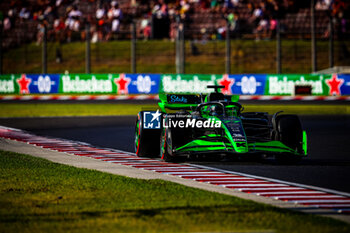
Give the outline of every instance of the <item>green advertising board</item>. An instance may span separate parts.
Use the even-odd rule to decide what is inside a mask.
[[[212,91],[206,87],[209,85],[215,85],[218,78],[222,78],[222,75],[211,75],[189,74],[165,74],[161,76],[159,92],[162,93],[208,93]]]
[[[3,94],[14,94],[15,92],[15,79],[14,75],[2,75],[0,81],[0,93]]]
[[[108,94],[117,93],[117,86],[113,81],[115,77],[111,74],[63,74],[60,78],[60,82],[59,93],[66,94]]]
[[[0,94],[19,94],[19,84],[17,83],[20,78],[21,78],[21,74],[15,74],[17,75],[11,74],[7,74],[9,75],[1,75],[0,84]]]
[[[318,75],[308,74],[292,74],[288,75],[267,75],[265,90],[265,95],[294,95],[294,89],[296,84],[301,86],[306,85],[310,85],[312,88],[312,95],[328,95],[329,91],[329,87],[326,83],[326,80],[330,79],[332,75],[326,75],[322,74],[322,75],[316,74]]]

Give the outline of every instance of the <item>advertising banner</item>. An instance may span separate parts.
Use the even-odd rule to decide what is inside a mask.
[[[126,74],[122,73],[120,74],[76,74],[62,75],[61,78],[60,93],[91,94],[157,94],[159,89],[160,75],[155,74]]]
[[[65,94],[106,94],[117,93],[117,89],[115,84],[113,84],[113,80],[115,79],[112,74],[63,74],[60,79],[60,83],[59,92]]]
[[[329,95],[329,90],[331,85],[329,80],[331,79],[332,75],[322,75],[316,74],[318,75],[306,74],[292,74],[288,75],[267,75],[267,78],[265,88],[265,95],[293,95],[295,85],[310,85],[312,88],[312,95]]]
[[[174,75],[168,74],[162,76],[159,92],[172,93],[208,93],[214,90],[206,88],[209,85],[222,85],[225,87],[220,90],[225,94],[254,95],[263,95],[265,88],[266,75],[247,74],[241,75],[214,75],[216,74],[208,75]]]
[[[264,95],[265,89],[266,77],[268,77],[264,74],[246,74],[242,75],[229,75],[228,77],[232,83],[231,86],[231,94],[242,95]],[[225,85],[225,83],[220,83],[220,81],[217,83],[220,85]]]
[[[0,81],[0,93],[3,94],[41,94],[58,93],[59,79],[59,74],[46,74],[42,75],[38,74],[19,74],[11,75],[2,75]]]
[[[125,82],[127,82],[128,83],[126,92],[130,94],[157,94],[159,90],[160,76],[161,78],[160,74],[125,74],[124,76]],[[120,82],[124,82],[119,80],[118,79],[118,83],[120,86]],[[120,92],[120,88],[118,88],[118,92]]]
[[[28,80],[29,84],[29,93],[32,94],[47,94],[58,93],[59,83],[60,78],[59,74],[46,74],[40,75],[42,74],[27,74],[25,78],[26,79]],[[24,95],[25,89],[25,84],[23,86],[23,82],[26,83],[27,82],[22,80],[24,80],[23,74],[21,78],[21,80],[16,82],[19,84],[19,92]]]
[[[134,94],[180,93],[208,93],[214,90],[206,88],[209,85],[222,85],[225,87],[220,90],[225,94],[250,95],[294,95],[295,85],[302,86],[311,86],[312,90],[312,95],[325,96],[333,96],[350,95],[350,74],[287,74],[283,75],[267,74],[239,74],[221,75],[213,74],[209,75],[193,74],[123,74],[9,74],[0,76],[0,94],[57,94]]]
[[[0,94],[13,94],[18,93],[18,88],[16,84],[15,86],[16,78],[20,77],[19,75],[15,76],[16,75],[1,75],[0,84]],[[16,90],[17,88],[17,92]]]
[[[212,91],[207,88],[208,85],[215,85],[217,79],[223,75],[208,75],[190,74],[192,75],[186,74],[165,74],[161,76],[161,80],[159,88],[159,93],[208,93]]]
[[[350,74],[334,74],[331,79],[326,81],[330,87],[329,94],[330,95],[350,95]]]

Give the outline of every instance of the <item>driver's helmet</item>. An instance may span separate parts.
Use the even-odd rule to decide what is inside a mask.
[[[221,106],[213,105],[211,106],[210,107],[210,111],[209,115],[214,116],[222,116],[223,114],[223,110]]]
[[[233,108],[227,108],[226,111],[226,115],[229,116],[236,116],[237,114],[237,113],[236,109],[232,107]]]

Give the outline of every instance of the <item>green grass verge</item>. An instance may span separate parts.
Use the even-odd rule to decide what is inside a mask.
[[[50,162],[46,160],[10,152],[0,151],[0,232],[127,232],[254,232],[306,232],[310,233],[337,232],[350,232],[350,225],[333,219],[284,210],[221,194],[201,190],[161,180],[143,180],[123,177],[86,169],[81,169]]]
[[[143,105],[137,104],[60,104],[55,104],[39,103],[35,104],[29,103],[0,103],[0,117],[21,117],[68,116],[97,116],[130,115],[137,115],[138,112],[143,109],[154,109],[158,106],[155,104],[147,104]],[[282,110],[286,113],[290,114],[311,115],[315,114],[322,115],[345,115],[350,114],[350,107],[346,105],[284,105],[280,104],[276,105],[256,104],[257,105],[247,104],[245,106],[245,111],[256,111],[267,112],[271,114]]]

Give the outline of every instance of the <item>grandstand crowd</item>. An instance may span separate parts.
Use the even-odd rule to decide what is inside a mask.
[[[186,38],[211,40],[216,39],[225,39],[228,27],[233,37],[244,37],[258,39],[266,39],[273,38],[276,30],[277,20],[279,20],[281,31],[293,35],[310,34],[310,0],[303,1],[293,0],[149,0],[10,0],[0,2],[0,18],[2,22],[3,34],[3,46],[8,47],[35,40],[39,45],[42,41],[46,29],[48,41],[69,42],[75,40],[86,40],[86,25],[88,24],[92,42],[105,41],[130,38],[130,23],[135,22],[137,26],[137,37],[145,39],[155,38],[160,39],[165,38],[174,39],[176,35],[176,30],[179,24],[184,24]],[[337,36],[341,37],[349,32],[350,1],[340,0],[315,0],[316,18],[316,26],[319,38],[329,36],[328,22],[332,18]]]

